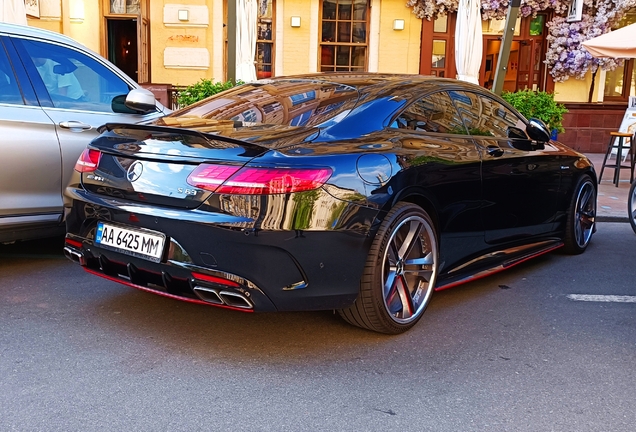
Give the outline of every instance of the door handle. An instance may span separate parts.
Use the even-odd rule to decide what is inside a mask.
[[[92,129],[92,126],[88,124],[78,121],[64,121],[59,123],[59,126],[66,129],[70,129],[72,131],[80,132],[85,130],[89,130]]]
[[[497,146],[496,146],[491,145],[487,146],[486,150],[489,155],[493,157],[499,157],[503,155],[504,154],[504,150]]]

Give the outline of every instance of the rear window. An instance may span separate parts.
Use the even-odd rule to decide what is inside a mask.
[[[187,124],[190,119],[203,119],[237,121],[242,123],[293,126],[316,126],[352,109],[357,104],[358,92],[354,87],[321,81],[301,80],[265,80],[239,86],[189,106],[164,118],[166,124]]]

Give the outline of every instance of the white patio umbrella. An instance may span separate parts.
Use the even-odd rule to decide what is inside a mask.
[[[593,56],[597,58],[607,57],[614,58],[636,58],[636,23],[611,31],[582,43],[585,49]],[[628,107],[622,122],[619,128],[619,132],[634,133],[633,127],[634,127],[632,107]],[[615,137],[612,144],[611,155],[617,155],[618,151],[616,137]],[[629,153],[629,144],[622,151],[623,162]],[[596,72],[593,74],[592,87],[594,86],[594,79]]]
[[[455,59],[458,79],[477,84],[479,83],[479,72],[482,61],[483,46],[480,5],[480,0],[459,0],[457,15],[455,38]]]
[[[3,22],[16,24],[27,25],[26,12],[24,0],[0,0],[1,5],[0,8],[0,22]]]
[[[591,39],[582,43],[582,44],[591,55],[595,57],[630,58],[636,58],[636,23],[635,23]]]
[[[249,82],[256,81],[256,71],[254,63],[256,50],[258,7],[258,0],[237,0],[236,11],[237,18],[236,39],[236,79],[245,82]]]

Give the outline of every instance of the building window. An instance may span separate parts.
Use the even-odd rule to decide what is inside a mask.
[[[546,66],[543,62],[545,55],[545,24],[547,20],[546,14],[538,14],[534,17],[518,18],[514,27],[514,34],[504,81],[504,89],[512,92],[523,89],[542,90],[546,87]],[[421,52],[419,74],[432,75],[439,77],[456,78],[455,54],[455,33],[457,13],[451,13],[432,20],[422,19]],[[480,84],[488,89],[492,88],[498,67],[499,54],[501,46],[501,36],[505,29],[505,20],[482,20],[483,48],[483,57],[479,80]]]
[[[140,0],[110,0],[110,14],[133,14],[137,15],[140,14]]]
[[[506,19],[491,19],[487,20],[482,20],[482,35],[503,35],[505,29],[506,23]],[[514,36],[520,36],[521,32],[521,16],[518,17],[514,26]]]
[[[634,76],[634,59],[625,60],[624,65],[619,67],[612,71],[607,71],[606,74],[604,90],[604,101],[610,101],[627,102],[630,95],[636,95],[636,76]],[[630,10],[619,23],[618,28],[626,26],[636,22],[636,10]]]
[[[275,2],[274,0],[260,0],[258,8],[258,16],[257,41],[256,58],[255,60],[256,66],[257,79],[268,78],[274,75],[274,38],[274,18],[273,13]]]
[[[368,23],[369,9],[368,0],[323,0],[321,9],[322,15],[321,25],[319,70],[324,72],[333,71],[365,71],[367,67],[368,45]]]
[[[432,75],[440,77],[454,77],[455,73],[454,56],[452,51],[454,50],[453,41],[456,14],[451,14],[438,17],[433,21],[423,20],[423,34],[426,33],[427,37],[422,39],[422,47],[420,63],[420,73],[427,75]]]
[[[624,64],[616,68],[615,70],[607,72],[605,77],[604,96],[604,100],[609,101],[627,101],[630,94],[636,94],[635,87],[634,66],[634,60],[625,60]]]
[[[310,91],[298,94],[292,95],[290,97],[291,103],[292,101],[292,106],[298,105],[308,101],[313,100],[316,98],[316,92],[312,90],[313,91]]]
[[[537,15],[531,19],[530,26],[530,36],[542,36],[544,33],[545,27],[546,15]]]

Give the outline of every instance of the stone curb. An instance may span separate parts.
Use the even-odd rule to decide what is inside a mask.
[[[612,222],[629,223],[629,218],[626,216],[598,216],[597,214],[596,218],[596,222]]]

